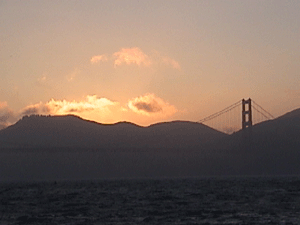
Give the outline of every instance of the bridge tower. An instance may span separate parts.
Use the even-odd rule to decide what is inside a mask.
[[[243,130],[249,127],[252,127],[252,114],[251,99],[249,98],[248,100],[242,99],[242,128]]]

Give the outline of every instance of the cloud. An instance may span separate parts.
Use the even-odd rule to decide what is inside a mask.
[[[25,115],[38,114],[39,112],[39,108],[32,106],[27,106],[23,111],[22,109],[22,114]]]
[[[151,113],[158,112],[162,110],[162,107],[154,100],[151,102],[140,102],[134,103],[134,107],[139,110],[143,110],[143,111]]]
[[[84,101],[76,101],[56,100],[52,99],[48,102],[45,105],[52,114],[61,114],[72,113],[76,112],[79,113],[87,111],[95,111],[93,110],[101,111],[105,110],[107,111],[109,106],[113,106],[119,103],[115,102],[109,100],[105,98],[99,98],[95,95],[88,95]]]
[[[175,107],[164,100],[152,94],[145,94],[145,95],[128,100],[127,104],[121,105],[119,101],[113,101],[103,97],[102,98],[95,95],[87,95],[85,99],[79,101],[75,100],[70,101],[63,99],[51,99],[46,102],[41,102],[28,105],[15,114],[8,106],[6,102],[0,102],[0,129],[11,125],[23,116],[35,114],[44,115],[64,115],[71,114],[79,116],[85,119],[96,121],[102,123],[115,123],[121,121],[130,121],[142,125],[149,125],[171,116],[179,111]]]
[[[47,107],[41,102],[40,103],[34,104],[27,106],[26,107],[22,109],[20,114],[24,116],[25,115],[39,114],[48,113],[49,111]]]
[[[162,55],[161,53],[155,50],[154,50],[149,54],[144,53],[140,48],[136,47],[131,47],[133,48],[121,48],[121,50],[117,52],[113,53],[111,57],[107,57],[106,55],[96,55],[91,58],[91,63],[94,64],[105,61],[112,60],[114,61],[114,65],[115,67],[123,65],[131,65],[144,66],[148,67],[154,65],[162,64],[175,69],[180,70],[181,68],[179,62],[172,58],[167,56]]]
[[[117,105],[119,103],[111,101],[105,98],[99,98],[95,95],[88,95],[84,101],[76,101],[58,100],[52,99],[49,101],[45,103],[41,103],[30,105],[22,109],[21,114],[23,115],[40,114],[47,114],[60,115],[74,113],[74,114],[79,113],[81,113],[91,111],[109,111],[108,107],[111,106]]]
[[[0,130],[3,129],[8,126],[12,124],[11,123],[15,121],[15,119],[16,119],[12,110],[8,107],[7,102],[0,102]]]
[[[180,64],[175,60],[171,58],[167,57],[163,57],[162,60],[163,63],[174,68],[175,69],[180,70],[181,68]]]
[[[102,61],[102,62],[107,61],[108,61],[108,59],[106,55],[96,55],[92,57],[90,61],[91,61],[92,64],[95,64]]]
[[[135,64],[139,66],[143,65],[145,66],[149,66],[153,63],[152,62],[148,55],[141,51],[141,49],[137,47],[133,47],[135,48],[122,48],[119,52],[115,52],[113,55],[116,59],[115,58],[114,64],[115,66],[119,66],[123,64],[129,64],[127,65],[134,64]]]
[[[40,113],[43,114],[52,114],[57,115],[70,114],[74,114],[81,115],[85,113],[98,113],[99,115],[112,117],[117,114],[121,114],[124,112],[128,112],[128,110],[121,106],[119,102],[112,101],[106,98],[100,98],[95,95],[88,95],[85,100],[81,101],[77,101],[57,100],[52,99],[44,104],[40,103],[26,107],[23,112],[34,114]],[[169,116],[174,114],[178,110],[172,105],[171,105],[162,99],[157,97],[153,94],[148,94],[129,100],[127,105],[129,109],[133,112],[148,116],[152,115]]]
[[[153,115],[170,116],[177,112],[178,111],[175,106],[171,105],[167,102],[160,98],[155,96],[154,94],[147,94],[143,96],[142,96],[129,100],[128,104],[128,108],[137,113],[149,116]]]

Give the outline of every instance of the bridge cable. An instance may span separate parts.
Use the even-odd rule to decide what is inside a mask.
[[[274,116],[272,115],[264,109],[254,101],[252,99],[252,102],[267,114],[270,116],[268,117],[264,115],[267,119],[271,118],[274,119]],[[260,111],[256,109],[258,112],[263,113],[261,112]]]
[[[198,121],[200,123],[202,123],[213,119],[227,112],[228,112],[237,107],[240,105],[241,105],[241,101],[239,99],[239,101],[229,106],[218,112],[213,114]]]
[[[267,119],[270,119],[270,117],[269,117],[262,112],[253,105],[251,106],[259,113]]]

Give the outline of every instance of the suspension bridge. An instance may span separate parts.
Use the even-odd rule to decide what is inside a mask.
[[[241,129],[246,129],[250,127],[255,124],[263,122],[267,120],[274,119],[274,116],[250,98],[246,100],[243,99],[227,107],[222,110],[215,113],[200,120],[198,122],[206,125],[220,131],[230,134],[235,132]]]

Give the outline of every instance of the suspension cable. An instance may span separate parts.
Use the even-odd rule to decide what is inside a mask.
[[[267,114],[273,119],[274,119],[274,116],[272,115],[264,109],[254,101],[252,99],[252,102],[262,110]],[[269,117],[265,117],[268,118],[269,120]],[[258,111],[257,108],[256,110]]]
[[[262,115],[267,119],[269,119],[269,117],[264,114],[264,113],[259,110],[253,105],[252,106],[256,111]]]
[[[200,123],[202,123],[213,119],[229,111],[230,111],[235,108],[241,104],[241,101],[239,101],[229,106],[218,112],[213,114],[198,121]]]
[[[196,122],[200,123],[204,123],[209,121],[213,123],[211,127],[215,127],[214,124],[217,121],[215,120],[219,121],[217,124],[219,124],[221,116],[222,115],[229,112],[229,113],[234,109],[235,109],[243,104],[241,100],[217,112],[198,121]],[[259,113],[257,115],[261,117],[261,118],[258,123],[264,120],[267,120],[274,119],[274,116],[268,112],[255,102],[252,100],[253,103],[252,106],[255,112]],[[231,125],[232,121],[231,120],[231,115],[227,115],[229,116],[225,117],[226,123]],[[238,117],[234,116],[236,123],[237,118]],[[223,127],[221,127],[221,130],[226,129]]]

